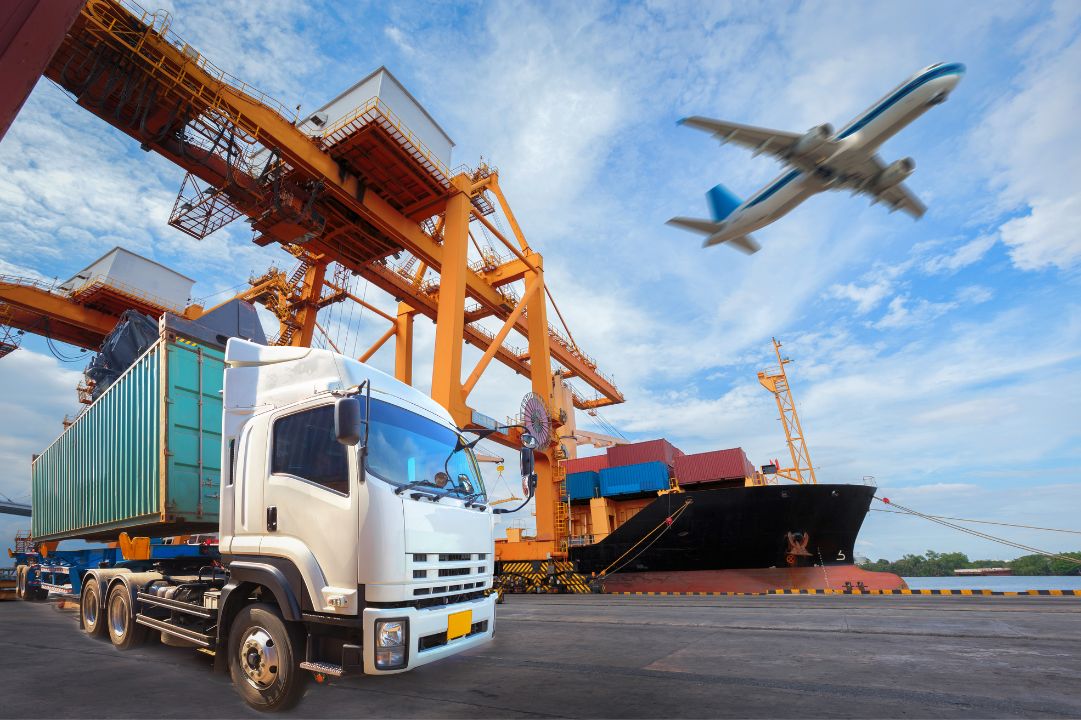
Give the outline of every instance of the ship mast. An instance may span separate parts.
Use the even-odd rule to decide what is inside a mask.
[[[777,368],[770,368],[757,374],[760,384],[774,395],[780,414],[780,418],[786,437],[792,464],[789,468],[777,468],[775,474],[800,484],[807,482],[806,475],[811,484],[817,484],[814,470],[807,447],[795,403],[784,366],[792,361],[788,358],[783,358],[780,352],[781,344],[773,337],[773,344],[778,363]]]

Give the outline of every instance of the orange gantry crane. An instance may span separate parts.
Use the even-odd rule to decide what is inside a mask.
[[[362,357],[366,358],[394,337],[396,377],[413,382],[413,323],[418,314],[434,321],[436,330],[431,394],[464,429],[492,428],[494,421],[470,407],[468,398],[493,359],[526,377],[557,430],[538,459],[537,537],[520,548],[534,558],[563,556],[567,520],[561,516],[559,459],[575,455],[574,444],[561,446],[558,440],[574,435],[574,409],[595,409],[624,401],[617,387],[578,346],[563,322],[563,333],[549,323],[543,258],[528,243],[504,195],[495,168],[449,170],[378,97],[311,133],[294,111],[221,70],[171,31],[167,13],[150,13],[122,0],[88,0],[43,72],[88,111],[187,171],[169,224],[199,239],[243,216],[251,224],[256,245],[281,245],[299,259],[299,273],[263,277],[244,296],[270,306],[283,326],[277,342],[308,346],[319,331],[318,310],[353,295],[334,279],[343,273],[360,276],[398,300],[396,314],[382,313],[391,327]],[[480,358],[463,381],[463,349],[467,342],[482,351]],[[521,430],[505,428],[491,439],[516,446]],[[526,340],[521,350],[506,342],[512,329]],[[589,398],[567,383],[570,379],[591,389]]]
[[[133,287],[124,287],[115,282],[93,277],[86,282],[66,286],[25,277],[2,275],[0,279],[0,358],[18,347],[21,334],[28,332],[85,349],[96,349],[115,326],[125,310],[130,309],[156,316],[167,310],[182,313],[191,318],[198,317],[202,310],[198,305],[182,308]]]

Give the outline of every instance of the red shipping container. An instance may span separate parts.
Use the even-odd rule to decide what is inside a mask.
[[[563,463],[566,474],[570,474],[582,472],[597,472],[608,467],[608,457],[604,452],[597,455],[567,460]]]
[[[614,446],[607,449],[608,467],[617,467],[652,462],[662,462],[670,467],[674,467],[676,458],[683,456],[683,452],[664,439],[653,440]]]
[[[724,480],[734,480],[752,476],[755,470],[741,447],[680,456],[675,463],[675,476],[681,485]]]

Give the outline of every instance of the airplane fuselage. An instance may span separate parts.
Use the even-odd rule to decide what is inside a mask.
[[[706,241],[709,245],[718,244],[744,236],[769,224],[788,213],[809,197],[827,189],[845,175],[846,171],[874,154],[882,144],[933,106],[943,102],[958,83],[965,70],[959,62],[932,66],[921,71],[897,87],[832,136],[835,150],[813,169],[790,166],[777,178],[745,201],[720,223],[719,230]]]

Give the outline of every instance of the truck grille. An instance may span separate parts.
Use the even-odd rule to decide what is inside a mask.
[[[410,557],[410,570],[413,580],[413,596],[419,598],[458,594],[491,588],[492,567],[487,553],[413,553]]]

